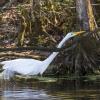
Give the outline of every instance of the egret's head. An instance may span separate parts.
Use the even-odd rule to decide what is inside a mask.
[[[72,37],[77,36],[75,35],[79,35],[85,32],[86,31],[80,31],[78,32],[71,32],[67,34],[67,37],[71,38]]]

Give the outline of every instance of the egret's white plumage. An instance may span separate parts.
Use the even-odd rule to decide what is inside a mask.
[[[1,65],[2,63],[4,71],[3,70],[2,74],[4,78],[5,79],[9,79],[14,76],[15,73],[18,73],[24,75],[36,75],[40,74],[42,75],[45,70],[46,70],[49,65],[58,54],[60,52],[53,52],[48,58],[43,61],[36,60],[34,59],[25,59],[27,58],[23,59],[17,59],[6,61],[0,62]],[[58,45],[57,48],[61,48],[62,46],[66,41],[67,40],[72,37],[74,37],[74,36],[79,34],[83,32],[71,32],[69,33],[68,33]]]

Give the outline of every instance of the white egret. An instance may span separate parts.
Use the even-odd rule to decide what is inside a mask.
[[[48,58],[42,61],[37,60],[33,59],[25,59],[27,58],[23,59],[17,59],[6,61],[0,62],[0,64],[4,65],[3,66],[3,70],[4,70],[2,73],[4,79],[9,79],[15,75],[15,73],[18,73],[22,75],[38,75],[38,74],[42,75],[49,65],[54,59],[58,54],[60,52],[53,52]],[[78,32],[71,32],[66,35],[58,45],[57,48],[61,48],[66,41],[66,40],[70,39],[70,38],[82,33],[84,32],[82,31]]]

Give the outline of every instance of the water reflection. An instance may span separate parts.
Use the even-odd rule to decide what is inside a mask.
[[[58,81],[53,83],[41,82],[25,82],[21,83],[17,82],[13,81],[15,82],[6,82],[2,81],[0,84],[0,100],[100,100],[100,82],[89,82],[91,81],[86,82],[81,80],[82,81],[78,80],[69,81],[63,80],[58,80]]]
[[[37,100],[48,100],[49,99],[49,95],[47,95],[44,91],[40,90],[36,90],[26,89],[21,89],[23,90],[8,91],[4,91],[3,94],[4,97],[2,98],[7,98],[7,100],[17,100],[15,99],[20,100],[34,100],[32,99]]]

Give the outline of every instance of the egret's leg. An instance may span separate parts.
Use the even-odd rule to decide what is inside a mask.
[[[40,74],[41,78],[43,78],[43,74]]]

